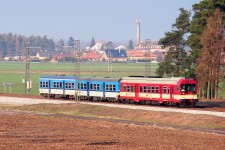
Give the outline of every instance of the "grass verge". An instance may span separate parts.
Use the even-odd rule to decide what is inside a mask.
[[[52,104],[37,104],[39,105],[17,106],[10,106],[4,105],[0,106],[0,109],[13,110],[28,111],[45,113],[54,114],[61,114],[75,116],[94,118],[108,119],[137,122],[162,126],[167,126],[188,127],[203,128],[216,129],[225,130],[225,118],[205,115],[198,115],[186,114],[170,112],[157,112],[141,110],[134,110],[118,108],[114,108],[101,106],[95,106],[80,104],[60,104],[56,105]]]

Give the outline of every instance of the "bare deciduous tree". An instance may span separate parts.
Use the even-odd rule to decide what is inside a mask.
[[[220,81],[222,81],[223,75],[224,62],[223,58],[225,43],[225,35],[224,24],[222,18],[222,13],[218,8],[212,16],[208,18],[207,22],[207,26],[203,32],[200,39],[202,46],[199,59],[198,60],[198,64],[195,71],[196,71],[196,75],[200,89],[200,97],[209,98],[207,99],[217,98],[218,96],[218,86]]]

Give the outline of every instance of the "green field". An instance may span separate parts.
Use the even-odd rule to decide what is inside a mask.
[[[93,62],[95,63],[81,63],[81,67],[80,68],[81,72],[80,75],[83,76],[94,76],[107,77],[105,76],[114,77],[121,77],[133,75],[142,76],[144,76],[145,64],[143,63],[113,63],[112,66],[112,71],[110,74],[108,71],[108,64],[106,63],[99,63]],[[25,78],[25,73],[26,65],[25,63],[17,62],[0,62],[0,73],[1,71],[0,80],[0,93],[9,93],[10,91],[10,86],[5,86],[5,90],[3,84],[4,83],[12,83],[11,89],[11,93],[17,94],[21,94],[25,93],[25,86],[23,82],[22,82]],[[30,66],[31,73],[30,74],[32,82],[32,90],[31,94],[37,95],[38,93],[38,78],[42,75],[74,75],[75,65],[72,63],[31,63]],[[158,66],[156,63],[152,63],[151,66],[151,76],[155,75],[155,71]]]
[[[112,77],[124,77],[132,75],[141,76],[145,76],[145,63],[112,63],[112,71],[110,74],[108,71],[108,63],[99,63],[93,62],[95,63],[81,63],[80,71],[81,70],[80,76],[92,76],[107,77],[105,76]],[[0,62],[0,93],[4,93],[25,94],[25,86],[23,82],[22,82],[25,78],[26,63],[18,62]],[[38,78],[43,75],[74,75],[75,65],[72,63],[31,63],[30,66],[31,72],[30,74],[32,82],[32,88],[31,95],[38,95]],[[225,84],[220,83],[219,97],[224,99],[225,95]],[[151,76],[155,76],[155,72],[158,66],[159,65],[155,63],[151,63]],[[11,88],[7,85],[4,90],[3,83],[12,83]]]
[[[72,63],[31,63],[30,67],[31,71],[69,71],[73,72],[75,67],[76,66]],[[145,66],[145,64],[143,63],[113,63],[112,66],[112,71],[115,72],[121,71],[124,72],[131,71],[144,72]],[[81,71],[86,71],[93,72],[91,71],[97,72],[108,71],[108,64],[106,63],[81,63]],[[0,62],[0,71],[25,71],[25,63],[13,62]],[[155,69],[159,66],[155,63],[152,63],[152,69],[154,73],[155,71]]]

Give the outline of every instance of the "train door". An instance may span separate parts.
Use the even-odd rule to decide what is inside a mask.
[[[159,91],[160,97],[160,101],[162,101],[162,96],[163,90],[162,86],[159,86]]]
[[[139,96],[138,92],[139,94],[138,89],[138,84],[134,84],[134,89],[135,97],[135,101],[139,101],[139,97],[138,94]]]
[[[170,100],[173,100],[174,99],[174,95],[173,88],[174,87],[170,86]]]
[[[49,80],[49,88],[48,97],[50,97],[52,86],[52,82],[53,81]]]
[[[62,86],[63,94],[62,94],[64,97],[65,93],[65,81],[63,81],[61,82]]]
[[[86,86],[87,95],[85,96],[89,97],[90,93],[89,95],[89,91],[90,85],[89,87],[89,82],[88,81],[85,83],[85,82],[83,83],[86,84]]]
[[[106,86],[105,82],[103,82],[102,87],[102,89],[101,89],[103,93],[103,97],[105,98],[105,93],[106,87],[104,86]]]

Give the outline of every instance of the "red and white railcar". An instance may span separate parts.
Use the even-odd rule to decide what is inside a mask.
[[[157,102],[157,103],[171,105],[179,105],[183,106],[188,105],[194,105],[198,102],[197,95],[197,90],[196,81],[190,78],[177,77],[167,78],[153,78],[133,77],[123,77],[120,83],[120,100],[126,102],[132,102],[149,103],[149,104]]]

